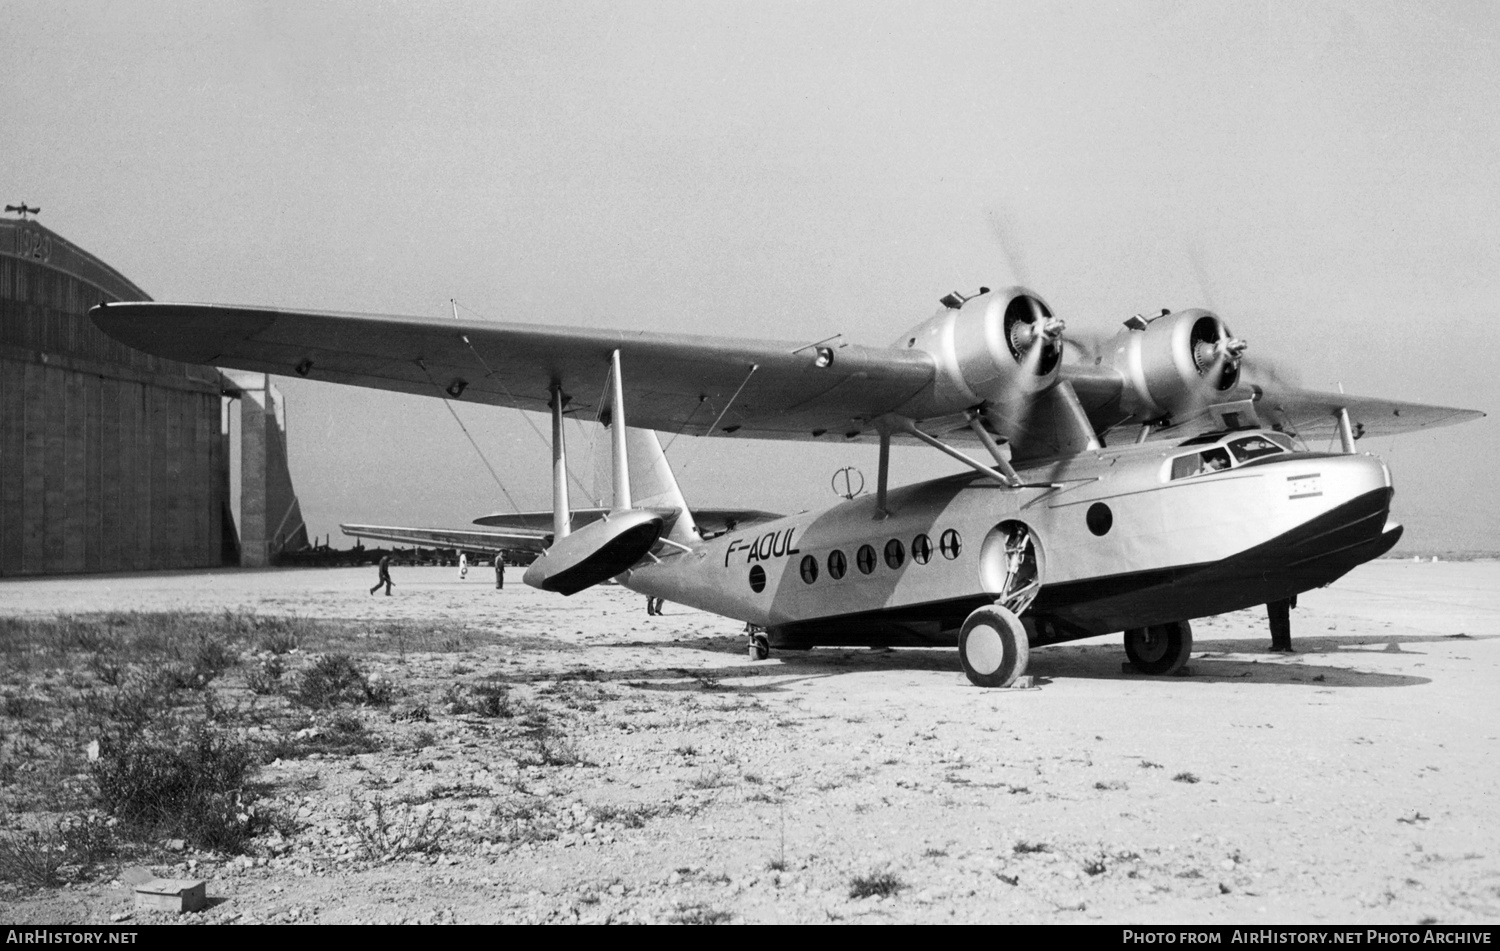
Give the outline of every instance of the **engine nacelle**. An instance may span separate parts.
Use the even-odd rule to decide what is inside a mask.
[[[1026,288],[1014,287],[961,300],[953,296],[944,300],[953,303],[902,336],[894,345],[899,348],[924,350],[932,354],[938,364],[931,415],[958,412],[985,402],[1004,401],[1018,394],[1042,391],[1056,380],[1061,362],[1061,322],[1042,298]]]
[[[1229,400],[1239,378],[1239,360],[1246,344],[1232,336],[1223,321],[1210,311],[1195,308],[1172,313],[1150,321],[1143,327],[1131,324],[1114,339],[1112,364],[1125,380],[1121,407],[1142,422],[1170,419],[1181,420],[1197,414],[1209,405]]]

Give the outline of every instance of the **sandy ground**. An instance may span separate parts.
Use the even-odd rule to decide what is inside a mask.
[[[1181,923],[1493,923],[1500,919],[1500,564],[1379,562],[1363,567],[1333,587],[1304,595],[1293,616],[1295,656],[1268,655],[1263,612],[1196,621],[1190,676],[1156,679],[1124,673],[1118,636],[1039,650],[1030,659],[1036,689],[987,691],[968,686],[952,650],[824,650],[749,662],[737,623],[669,604],[664,617],[647,618],[642,597],[608,586],[565,599],[512,584],[500,593],[482,570],[459,582],[453,569],[396,569],[396,597],[368,596],[374,569],[206,572],[0,581],[0,614],[179,609],[370,618],[433,618],[505,631],[515,644],[368,658],[397,685],[399,710],[456,682],[495,675],[568,709],[566,724],[585,766],[524,765],[508,754],[494,721],[432,709],[429,746],[266,766],[265,771],[306,831],[255,859],[194,856],[193,874],[208,878],[214,908],[183,920],[261,922],[745,920],[749,922],[898,921]],[[437,855],[369,861],[352,856],[347,821],[374,797],[402,794],[470,833]],[[18,922],[106,922],[131,907],[126,886],[102,881],[14,898],[2,917]],[[496,821],[487,795],[520,789],[555,821],[555,836],[531,842],[487,834]],[[852,880],[885,871],[903,885],[889,898],[850,898]],[[609,806],[658,810],[639,828],[599,820]]]

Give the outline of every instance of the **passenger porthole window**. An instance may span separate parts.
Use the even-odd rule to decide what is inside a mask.
[[[940,551],[946,559],[952,560],[958,558],[962,549],[962,543],[960,534],[956,530],[950,529],[944,532],[940,539]]]
[[[1109,532],[1112,526],[1113,518],[1112,512],[1108,505],[1102,502],[1096,502],[1091,505],[1086,513],[1086,523],[1091,533],[1097,536],[1102,536]]]
[[[841,550],[834,550],[828,555],[827,564],[829,577],[835,580],[839,580],[846,574],[847,568],[847,558]]]
[[[911,556],[913,561],[920,565],[925,565],[930,561],[932,554],[932,542],[926,534],[918,534],[911,543]]]
[[[811,555],[807,555],[801,560],[800,571],[802,580],[807,584],[812,584],[817,580],[819,572],[819,566],[817,558]]]
[[[874,571],[876,564],[876,555],[875,551],[871,545],[865,544],[858,549],[856,556],[856,564],[861,573],[866,575],[870,574]]]
[[[757,564],[751,567],[749,574],[749,583],[751,588],[755,593],[759,593],[763,592],[766,586],[766,574],[762,566]]]
[[[905,549],[903,543],[898,539],[891,539],[885,544],[884,555],[886,564],[892,569],[898,569],[903,565],[905,558]]]

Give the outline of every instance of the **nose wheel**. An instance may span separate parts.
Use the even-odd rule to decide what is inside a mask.
[[[1187,620],[1125,631],[1124,638],[1125,651],[1132,666],[1140,673],[1157,676],[1171,675],[1181,669],[1189,658],[1192,648],[1191,625]]]
[[[968,616],[960,630],[958,646],[961,663],[968,680],[977,686],[989,688],[1008,688],[1025,672],[1029,659],[1029,643],[1024,626],[1017,615],[1001,605],[989,605],[976,610]]]

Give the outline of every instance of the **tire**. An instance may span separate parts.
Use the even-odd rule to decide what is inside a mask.
[[[1138,672],[1149,675],[1163,676],[1174,674],[1186,664],[1192,651],[1192,636],[1190,623],[1186,621],[1128,630],[1124,634],[1125,651],[1130,662]]]
[[[991,605],[974,610],[961,626],[958,642],[960,660],[968,680],[977,686],[989,688],[1010,687],[1025,671],[1029,661],[1029,641],[1023,624],[1014,613],[998,605]]]
[[[753,661],[762,661],[768,659],[770,652],[769,639],[764,633],[751,634],[748,650],[749,659]]]

